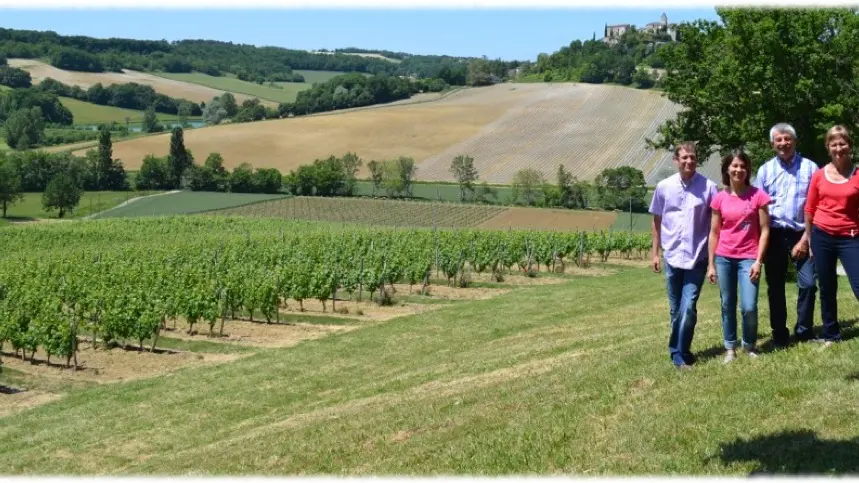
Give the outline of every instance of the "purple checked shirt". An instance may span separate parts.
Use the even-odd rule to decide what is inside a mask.
[[[691,269],[698,262],[708,258],[707,247],[710,228],[711,214],[710,202],[718,191],[716,184],[699,173],[695,174],[688,184],[684,184],[678,173],[659,182],[656,187],[649,210],[651,214],[661,216],[661,244],[666,262],[673,267],[681,269]]]

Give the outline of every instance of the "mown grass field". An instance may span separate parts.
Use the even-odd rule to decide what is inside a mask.
[[[94,218],[132,217],[147,216],[160,216],[196,213],[227,208],[282,198],[287,195],[199,192],[191,192],[172,193],[140,199],[119,208],[99,213]]]
[[[183,475],[455,475],[659,475],[697,474],[742,476],[755,473],[838,474],[856,471],[859,382],[857,306],[845,283],[840,290],[840,317],[846,320],[845,342],[823,351],[818,344],[806,344],[775,353],[768,350],[767,303],[761,305],[762,358],[722,366],[718,290],[706,284],[699,306],[699,323],[693,347],[700,361],[693,372],[674,371],[667,357],[668,319],[663,277],[640,267],[592,267],[593,276],[579,274],[562,284],[519,287],[490,299],[466,301],[424,313],[400,317],[285,348],[261,350],[247,357],[126,383],[102,384],[64,384],[62,398],[4,417],[0,426],[0,464],[6,474]],[[30,380],[12,370],[0,374],[0,385],[20,387]],[[788,300],[793,300],[795,289],[788,286]],[[44,378],[43,386],[62,380]]]
[[[88,124],[109,123],[113,121],[124,124],[127,116],[132,124],[138,124],[142,122],[144,117],[144,111],[120,108],[111,106],[104,106],[86,102],[71,98],[61,97],[61,103],[69,109],[72,113],[75,124]],[[178,116],[161,113],[156,113],[157,119],[161,122],[173,122],[178,121]],[[199,117],[189,117],[188,120],[197,120],[201,118]]]
[[[298,92],[311,88],[311,83],[279,83],[283,89],[273,88],[269,86],[241,80],[232,76],[226,76],[216,77],[197,72],[193,73],[173,73],[159,72],[158,75],[165,78],[188,83],[197,84],[219,90],[256,97],[263,101],[278,103],[283,102],[293,102]]]
[[[21,59],[9,58],[8,65],[28,71],[31,75],[33,83],[36,84],[49,77],[69,85],[77,85],[86,89],[97,83],[105,85],[130,83],[132,82],[151,86],[159,93],[181,99],[186,99],[193,102],[210,102],[213,97],[221,95],[223,91],[198,84],[183,82],[169,79],[151,74],[129,70],[125,70],[121,73],[110,72],[96,73],[69,71],[56,68],[45,62],[33,59]],[[235,97],[239,103],[251,97],[238,93]]]
[[[159,193],[159,191],[89,191],[83,193],[77,207],[71,212],[64,215],[64,219],[73,219],[83,217],[109,209],[136,197],[145,196]],[[42,193],[24,193],[24,199],[7,208],[7,218],[24,220],[31,219],[57,219],[58,211],[54,210],[49,212],[42,207]]]
[[[310,84],[327,81],[334,77],[346,74],[346,72],[338,71],[326,71],[304,70],[294,70],[294,72],[301,74],[304,78],[306,83]],[[280,84],[290,84],[288,83],[277,83]]]

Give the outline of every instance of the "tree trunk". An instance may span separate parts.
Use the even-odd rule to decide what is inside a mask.
[[[156,330],[156,331],[153,342],[151,347],[150,352],[154,352],[159,336],[160,332],[160,328]]]

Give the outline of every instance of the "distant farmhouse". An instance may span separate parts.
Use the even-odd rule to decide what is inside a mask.
[[[672,41],[677,41],[677,25],[668,23],[667,15],[663,13],[660,18],[660,21],[648,23],[641,31],[655,35],[664,35]],[[609,25],[605,24],[603,41],[611,45],[617,43],[623,34],[634,26],[630,24],[625,24]]]

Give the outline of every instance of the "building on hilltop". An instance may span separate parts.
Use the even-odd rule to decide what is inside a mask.
[[[634,27],[630,24],[625,24],[609,25],[605,24],[604,36],[603,41],[609,43],[616,43],[621,36],[632,27]]]
[[[670,38],[670,41],[677,41],[677,25],[668,22],[667,15],[663,13],[658,22],[652,22],[647,24],[640,30],[649,34],[662,36],[666,38]],[[602,40],[610,45],[617,43],[623,34],[634,27],[632,24],[624,24],[610,25],[606,24],[604,30],[604,36]]]

